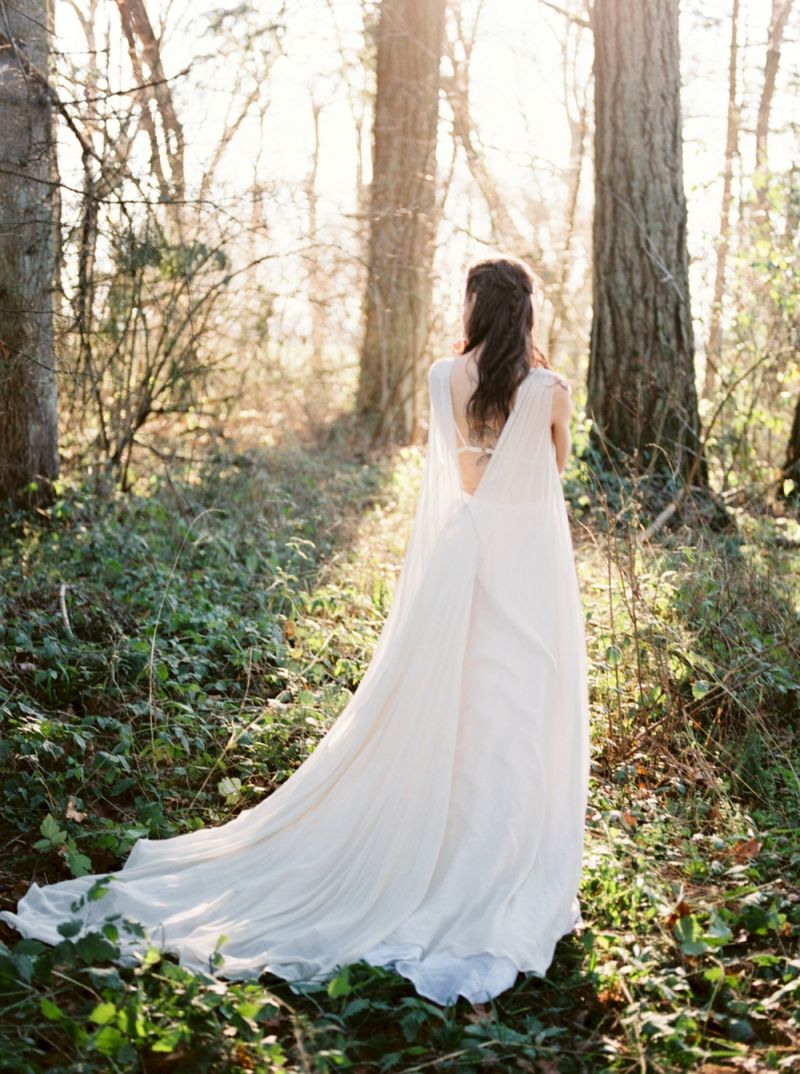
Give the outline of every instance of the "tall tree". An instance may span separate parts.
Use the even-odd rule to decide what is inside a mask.
[[[184,188],[184,133],[175,109],[170,86],[162,63],[160,43],[152,25],[144,0],[116,0],[135,78],[141,88],[140,93],[143,104],[141,115],[143,126],[147,132],[151,148],[151,168],[165,199],[182,196]],[[150,106],[151,99],[155,104],[163,129],[163,137],[160,141]]]
[[[762,88],[759,103],[756,125],[755,170],[758,205],[764,223],[768,214],[767,182],[768,160],[768,139],[770,124],[770,118],[786,25],[791,11],[793,0],[772,0],[771,14]]]
[[[377,35],[377,82],[374,119],[368,276],[365,300],[366,319],[357,404],[360,413],[376,415],[375,439],[418,439],[426,384],[424,363],[428,335],[436,203],[435,182],[440,60],[443,41],[445,0],[382,0]]]
[[[592,17],[595,40],[595,213],[593,225],[593,303],[587,410],[593,421],[592,440],[600,448],[602,440],[619,450],[638,470],[664,474],[674,472],[707,486],[707,467],[701,454],[688,279],[687,216],[683,185],[678,24],[678,0],[595,0]]]
[[[703,395],[710,398],[714,391],[721,352],[722,332],[722,307],[725,285],[730,238],[730,218],[734,162],[738,151],[739,127],[739,111],[737,103],[737,74],[738,54],[739,0],[733,0],[730,35],[728,78],[728,102],[723,182],[713,297],[711,306],[709,334],[707,344]]]
[[[508,208],[505,195],[492,172],[471,115],[469,75],[482,4],[479,3],[468,33],[457,5],[452,8],[452,34],[445,36],[444,50],[453,73],[442,80],[442,88],[452,113],[454,138],[463,150],[465,161],[473,181],[484,201],[488,212],[490,235],[496,247],[506,249],[528,261],[534,266],[538,275],[548,287],[555,282],[555,277],[545,258],[535,227],[520,229]]]
[[[52,15],[51,0],[0,0],[0,245],[0,496],[18,494],[36,480],[41,494],[59,473],[56,370],[53,340],[53,295],[56,261],[57,185],[55,181],[53,124],[53,94],[47,79]]]

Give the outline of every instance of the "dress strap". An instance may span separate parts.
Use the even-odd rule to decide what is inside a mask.
[[[458,435],[461,440],[463,445],[468,447],[470,446],[468,442],[465,438],[459,427],[457,422],[454,416],[454,422],[456,429]]]
[[[475,452],[485,454],[489,454],[493,453],[494,449],[493,447],[486,448],[479,446],[470,444],[465,438],[454,418],[454,422],[458,436],[462,442],[462,446],[457,449],[458,453],[465,451]]]
[[[458,453],[469,451],[484,454],[491,454],[494,452],[494,448],[484,448],[477,446],[464,444],[466,445],[458,448]]]

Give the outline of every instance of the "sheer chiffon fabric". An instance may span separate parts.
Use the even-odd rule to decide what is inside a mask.
[[[584,623],[567,514],[550,431],[550,410],[556,375],[535,367],[523,382],[479,485],[472,496],[461,488],[450,380],[453,359],[443,357],[431,366],[429,436],[417,511],[391,607],[365,676],[340,716],[304,763],[264,801],[224,825],[163,840],[139,839],[102,898],[71,909],[100,877],[90,876],[29,889],[14,912],[0,915],[24,935],[57,944],[59,923],[77,917],[85,934],[113,913],[143,924],[151,943],[176,955],[184,966],[229,978],[254,978],[267,971],[290,981],[295,992],[321,986],[345,965],[361,960],[392,968],[412,981],[418,993],[445,1005],[462,996],[483,1003],[513,985],[519,971],[544,976],[558,940],[582,921],[578,899],[589,769],[589,716]],[[148,944],[135,936],[122,939],[121,962],[132,963]]]

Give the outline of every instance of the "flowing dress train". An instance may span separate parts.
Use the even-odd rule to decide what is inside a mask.
[[[431,366],[428,444],[416,513],[391,608],[363,679],[335,723],[297,770],[266,799],[223,825],[161,840],[139,839],[99,900],[82,899],[101,877],[91,876],[30,888],[16,909],[0,916],[26,936],[57,944],[59,923],[76,918],[84,934],[115,913],[144,925],[150,943],[177,955],[182,965],[227,978],[255,978],[267,970],[289,981],[296,991],[326,982],[345,965],[361,960],[392,968],[412,981],[418,993],[444,1005],[463,995],[474,1002],[486,1001],[512,985],[519,971],[544,976],[559,938],[582,922],[578,898],[589,771],[589,710],[584,623],[568,518],[549,425],[555,373],[536,366],[523,381],[484,474],[472,496],[461,488],[450,377],[453,359],[441,358]],[[120,959],[131,963],[147,941],[122,934]]]

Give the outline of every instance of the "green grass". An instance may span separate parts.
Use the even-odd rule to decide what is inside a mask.
[[[545,979],[526,978],[481,1010],[463,1000],[445,1009],[419,998],[408,981],[386,970],[355,963],[328,985],[300,996],[269,974],[257,984],[229,983],[191,974],[154,950],[137,968],[114,963],[115,931],[75,941],[68,931],[55,949],[0,929],[0,1067],[23,1072],[460,1071],[575,1072],[800,1070],[800,859],[798,553],[775,543],[771,520],[742,514],[735,535],[671,530],[643,546],[619,505],[606,514],[581,465],[565,475],[587,619],[593,717],[592,783],[581,899],[586,926],[561,940]],[[335,442],[325,453],[302,445],[218,455],[193,472],[153,481],[136,495],[99,500],[79,485],[65,485],[52,509],[3,518],[0,653],[2,885],[5,906],[14,903],[30,884],[117,868],[138,836],[161,837],[224,821],[266,796],[302,762],[340,712],[362,677],[388,607],[410,524],[422,459],[415,448],[364,464]]]

